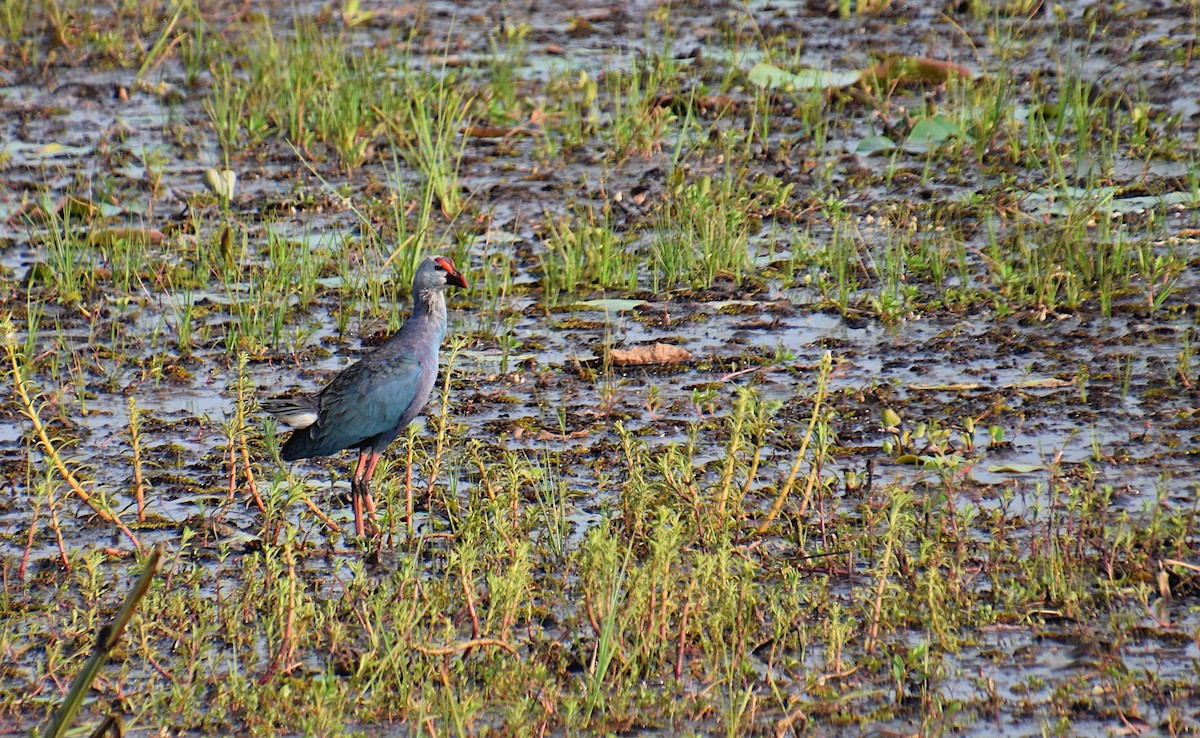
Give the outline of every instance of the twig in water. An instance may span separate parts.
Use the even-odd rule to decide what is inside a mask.
[[[464,642],[444,647],[429,647],[413,644],[413,648],[423,654],[433,656],[445,656],[479,647],[494,646],[512,655],[516,655],[516,649],[510,644],[502,640],[493,638],[476,638]]]

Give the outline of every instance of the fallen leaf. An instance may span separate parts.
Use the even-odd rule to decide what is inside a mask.
[[[979,389],[984,385],[975,382],[957,383],[933,383],[913,382],[908,385],[909,389],[913,390],[934,391],[967,391]]]
[[[860,155],[868,156],[875,153],[892,151],[900,147],[887,136],[879,135],[873,135],[866,137],[860,141],[855,150]]]
[[[164,241],[166,237],[164,233],[155,229],[146,229],[115,227],[90,232],[88,236],[89,245],[109,244],[119,241],[126,241],[131,243],[157,245]]]
[[[946,116],[935,115],[919,119],[912,128],[902,148],[912,153],[924,153],[937,147],[953,137],[961,137],[962,133],[957,125]]]
[[[990,465],[987,470],[992,473],[1006,473],[1021,474],[1041,471],[1045,471],[1045,466],[1041,464],[1031,463],[1009,463],[1005,464]]]
[[[610,298],[612,299],[599,299],[582,301],[566,306],[569,309],[593,309],[608,312],[626,312],[646,303],[646,300]]]
[[[975,75],[967,68],[954,63],[925,58],[901,56],[888,59],[875,64],[862,71],[861,78],[864,83],[879,87],[888,87],[893,84],[914,83],[942,84],[952,78],[973,79]]]
[[[985,384],[976,382],[950,383],[934,383],[912,382],[907,387],[912,390],[929,391],[968,391],[981,389],[985,387],[1000,390],[1023,389],[1049,389],[1073,386],[1076,381],[1051,377],[1020,380],[1016,382],[1002,385]]]
[[[519,127],[509,128],[495,126],[481,125],[473,125],[463,129],[462,134],[476,138],[504,138],[521,135],[526,136],[531,135],[530,131],[526,128]]]
[[[1077,380],[1054,378],[1056,377],[1046,377],[1044,378],[1036,378],[1023,380],[1007,385],[1008,388],[1019,389],[1044,388],[1058,388],[1074,386]]]
[[[637,365],[660,364],[682,363],[692,359],[692,354],[684,348],[670,344],[656,343],[652,346],[640,346],[627,350],[613,349],[611,353],[613,363],[617,365]]]
[[[748,79],[753,84],[770,89],[777,89],[797,91],[846,87],[857,82],[862,74],[858,71],[846,72],[837,72],[814,69],[802,69],[794,73],[760,61],[748,74]]]
[[[546,430],[542,430],[535,436],[534,440],[541,441],[563,441],[585,437],[589,435],[589,429],[581,429],[565,434],[559,434]]]

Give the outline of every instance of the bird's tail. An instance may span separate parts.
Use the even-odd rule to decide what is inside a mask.
[[[311,427],[318,419],[319,405],[315,397],[304,395],[293,397],[267,398],[258,400],[262,409],[294,429],[301,429]]]

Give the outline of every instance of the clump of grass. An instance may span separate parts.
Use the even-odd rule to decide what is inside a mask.
[[[226,154],[235,147],[239,126],[258,138],[272,134],[281,135],[304,152],[319,143],[327,146],[350,172],[364,163],[384,125],[377,108],[389,109],[388,99],[396,93],[394,86],[379,84],[389,63],[378,49],[353,49],[344,36],[325,33],[317,24],[297,17],[291,33],[277,35],[267,21],[243,41],[251,51],[243,61],[245,74],[228,61],[216,60],[211,70],[214,91],[207,104]],[[249,128],[241,124],[247,120],[254,122]]]
[[[46,728],[44,735],[48,738],[63,738],[83,703],[85,695],[91,690],[97,677],[133,617],[137,607],[148,592],[154,577],[159,571],[164,553],[163,545],[159,544],[152,549],[147,558],[142,573],[129,592],[119,612],[113,621],[99,629],[93,651],[86,664],[72,682],[70,690]],[[110,716],[95,733],[106,735],[111,727],[120,735],[120,719]],[[38,731],[34,730],[34,735],[43,735]]]
[[[1172,293],[1175,281],[1182,272],[1186,260],[1178,251],[1156,248],[1149,243],[1132,244],[1124,228],[1086,203],[1081,203],[1066,216],[1047,225],[1026,224],[1017,226],[1003,239],[994,236],[985,251],[997,291],[998,307],[1033,309],[1043,314],[1060,309],[1076,310],[1090,303],[1107,317],[1141,290],[1146,296],[1146,306],[1157,310]]]
[[[388,117],[389,129],[401,153],[410,166],[421,173],[424,195],[436,203],[447,218],[457,217],[464,205],[458,175],[467,139],[465,133],[459,135],[466,125],[472,104],[471,98],[461,90],[446,69],[439,74],[414,74],[406,83],[394,117]]]
[[[545,225],[548,232],[545,242],[547,251],[542,260],[543,277],[542,281],[543,297],[547,305],[552,306],[558,303],[564,294],[571,295],[585,294],[590,288],[604,288],[633,289],[637,286],[639,260],[626,241],[613,228],[610,218],[592,208],[578,210],[574,217],[546,216]]]
[[[546,85],[545,92],[547,99],[554,104],[553,113],[547,120],[542,141],[542,153],[551,162],[580,149],[598,133],[600,125],[599,86],[595,79],[585,71],[576,72],[568,70],[555,74]]]
[[[1052,638],[1058,622],[1108,643],[1178,645],[1145,624],[1174,615],[1163,603],[1190,597],[1196,510],[1176,492],[1107,486],[1114,460],[1097,435],[1092,465],[1051,463],[1039,482],[975,483],[985,458],[1013,450],[1004,437],[1014,400],[1028,416],[1136,391],[1143,373],[1188,386],[1195,381],[1195,335],[1182,331],[1162,362],[1123,347],[1111,371],[1081,363],[1078,392],[1065,388],[1047,411],[1033,387],[1004,388],[967,413],[972,391],[944,388],[926,418],[903,406],[909,382],[890,382],[892,361],[924,371],[924,357],[881,356],[882,376],[857,382],[858,330],[902,341],[913,317],[954,323],[927,343],[952,346],[966,323],[1008,334],[1005,314],[1080,310],[1187,318],[1187,213],[1109,216],[1124,158],[1180,160],[1180,118],[1150,105],[1142,92],[1098,94],[1080,69],[1045,77],[1023,71],[1020,57],[1049,23],[1009,19],[1024,3],[966,9],[991,14],[996,27],[971,28],[1002,48],[984,78],[925,90],[746,91],[742,70],[710,49],[686,62],[676,57],[662,7],[663,45],[624,71],[577,67],[574,55],[554,59],[550,83],[518,76],[528,27],[506,22],[481,67],[409,59],[438,45],[421,36],[437,19],[418,12],[403,51],[356,2],[272,29],[256,9],[229,26],[206,26],[192,5],[126,4],[103,13],[60,1],[33,10],[49,45],[24,40],[12,58],[50,54],[56,63],[86,52],[149,70],[169,55],[170,16],[189,13],[182,78],[212,77],[207,109],[221,153],[278,175],[269,140],[290,139],[325,189],[285,195],[324,235],[291,235],[285,223],[258,224],[224,197],[217,222],[197,197],[178,241],[81,237],[106,219],[81,199],[47,194],[44,220],[30,208],[29,245],[47,262],[29,273],[25,322],[11,387],[33,441],[12,462],[24,559],[0,562],[0,645],[17,658],[0,691],[0,720],[38,713],[41,694],[79,667],[112,578],[108,524],[85,526],[59,463],[113,512],[117,497],[83,479],[75,438],[101,463],[113,436],[94,431],[128,405],[134,465],[154,459],[142,512],[180,511],[168,579],[129,626],[128,663],[101,686],[129,710],[131,729],[334,735],[401,724],[409,732],[470,734],[512,725],[532,733],[622,732],[646,726],[717,734],[824,732],[855,723],[941,734],[1013,712],[1065,732],[1071,715],[1110,708],[1070,679],[1030,677],[1008,693],[970,674],[1026,668],[979,653],[1002,625],[1005,639]],[[496,370],[445,372],[442,409],[408,434],[379,472],[385,538],[374,551],[348,550],[307,467],[261,472],[275,429],[255,416],[250,384],[281,380],[280,348],[307,349],[329,315],[343,333],[399,324],[416,262],[433,248],[474,264],[467,334],[503,354]],[[685,367],[613,370],[546,358],[557,345],[528,301],[539,268],[546,305],[599,289],[705,287],[743,279],[755,263],[759,222],[796,231],[783,286],[808,285],[820,299],[813,305],[761,305],[786,328],[830,306],[841,312],[819,344],[846,350],[850,371],[827,356],[814,371],[777,358],[778,375],[718,371],[731,359],[718,348]],[[529,211],[466,219],[460,128],[475,117],[546,132],[527,171],[516,135],[473,163],[485,178],[519,172],[556,195],[582,180],[555,172],[578,164],[624,186],[628,158],[645,155],[672,173],[650,182],[649,217],[582,206],[542,217],[546,250],[527,234]],[[833,154],[830,143],[944,114],[965,143],[881,161]],[[227,418],[164,428],[139,382],[170,393],[174,360],[209,375]],[[689,331],[707,318],[703,306],[667,302],[630,318],[631,333]],[[1153,709],[1193,687],[1165,670],[1151,679],[1117,673],[1107,694],[1136,694]],[[1140,467],[1185,452],[1191,410],[1173,407],[1172,434]],[[752,38],[771,60],[800,50],[775,24]],[[171,170],[143,148],[144,182],[154,197]],[[714,27],[740,44],[757,17],[752,9]],[[106,171],[94,190],[117,203],[123,191]],[[234,504],[253,478],[262,512]],[[169,128],[182,152],[196,146],[183,125]],[[1055,201],[1037,211],[1024,195],[1038,190]],[[883,401],[904,411],[877,428]],[[374,158],[383,148],[395,164],[380,175]],[[756,339],[749,321],[728,345]],[[190,120],[205,115],[187,99],[179,103]],[[268,178],[255,197],[274,207]],[[1049,694],[1044,707],[1019,687]],[[571,33],[597,33],[578,17]],[[609,151],[574,159],[594,143]],[[972,445],[989,425],[992,444]]]
[[[751,198],[744,188],[742,177],[732,172],[716,178],[705,176],[695,180],[686,180],[680,175],[673,177],[668,200],[656,219],[654,229],[649,236],[648,259],[652,289],[656,292],[682,283],[704,288],[711,287],[720,276],[739,282],[750,266],[751,258],[748,241],[753,224],[749,213]]]

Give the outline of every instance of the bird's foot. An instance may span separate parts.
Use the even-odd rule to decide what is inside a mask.
[[[365,506],[366,516],[366,529],[368,534],[374,538],[379,537],[382,531],[379,525],[374,498],[369,489],[364,489],[363,501]]]
[[[353,480],[351,484],[351,500],[354,518],[356,536],[361,539],[365,536],[365,531],[363,501],[365,496],[360,480]]]

